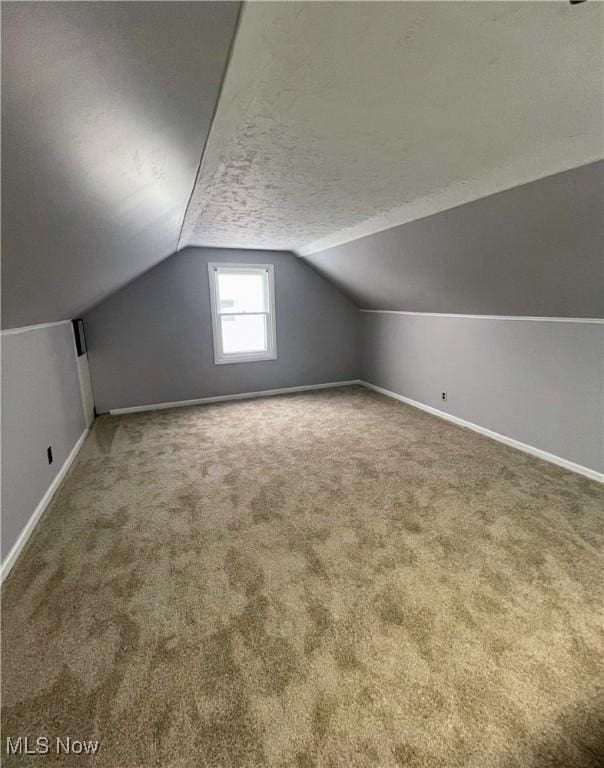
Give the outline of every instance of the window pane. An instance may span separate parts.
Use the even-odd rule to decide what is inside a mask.
[[[222,336],[222,345],[224,354],[247,352],[267,351],[266,315],[239,315],[233,316],[223,315],[220,317]]]
[[[218,273],[218,288],[219,312],[267,312],[267,288],[268,282],[266,273],[247,274],[243,273],[235,273],[226,271]]]

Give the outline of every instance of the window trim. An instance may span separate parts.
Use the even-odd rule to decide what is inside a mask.
[[[274,275],[274,264],[238,263],[224,263],[210,262],[208,267],[214,355],[215,365],[272,360],[277,359]],[[239,273],[257,274],[262,271],[268,273],[268,311],[264,313],[220,313],[219,309],[217,273],[229,271]],[[265,314],[267,318],[267,350],[257,352],[223,353],[220,318],[221,314]]]

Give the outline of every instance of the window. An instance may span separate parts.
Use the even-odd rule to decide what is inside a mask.
[[[215,363],[219,364],[273,359],[277,358],[275,326],[274,295],[274,265],[219,264],[209,263],[209,274]]]

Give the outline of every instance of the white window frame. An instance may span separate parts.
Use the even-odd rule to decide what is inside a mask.
[[[267,264],[208,263],[208,270],[212,319],[214,357],[215,365],[223,364],[272,360],[277,359],[274,277],[274,264]],[[222,272],[232,272],[240,274],[251,274],[268,273],[268,311],[260,313],[244,313],[220,312],[218,296],[218,284],[217,275]],[[222,339],[220,318],[221,314],[240,315],[250,314],[255,315],[259,314],[266,315],[267,341],[267,350],[258,352],[224,353],[222,346]]]

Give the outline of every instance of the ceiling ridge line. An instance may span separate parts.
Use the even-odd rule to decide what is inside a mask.
[[[235,43],[240,27],[244,4],[244,2],[240,2],[237,17],[224,68],[223,74],[211,117],[208,130],[201,151],[199,161],[189,196],[185,208],[176,244],[175,253],[181,250],[181,242],[186,219],[198,180],[200,178],[202,166],[206,151],[213,128],[215,119],[223,92],[226,78],[233,54]]]

